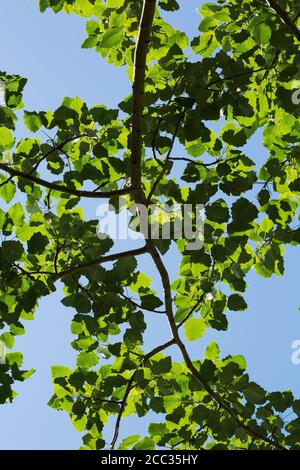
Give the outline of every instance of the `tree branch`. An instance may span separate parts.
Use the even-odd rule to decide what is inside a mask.
[[[207,163],[197,161],[187,157],[170,157],[169,160],[172,161],[184,161],[207,168],[215,165],[221,161],[222,161],[222,158],[218,159],[213,162]]]
[[[53,264],[54,265],[54,269],[56,276],[58,273],[58,260],[60,252],[60,245],[58,241],[57,241]]]
[[[177,121],[176,126],[174,133],[172,137],[171,145],[167,155],[163,164],[162,169],[160,173],[154,182],[150,192],[147,197],[146,204],[147,206],[151,201],[151,199],[157,187],[167,170],[168,163],[170,160],[171,155],[175,142],[178,132],[180,124],[184,114],[184,111],[182,114],[181,112]]]
[[[109,198],[115,196],[119,196],[131,193],[132,187],[109,191],[101,191],[97,192],[81,190],[78,190],[74,188],[71,188],[63,184],[61,184],[50,182],[33,175],[30,173],[26,173],[11,167],[8,165],[0,162],[0,169],[6,172],[12,176],[10,177],[16,177],[27,180],[46,188],[79,197],[92,198],[96,199],[99,198]]]
[[[116,421],[114,433],[110,449],[114,449],[118,439],[121,420],[126,407],[128,398],[134,385],[137,371],[142,366],[144,361],[172,345],[177,345],[189,371],[198,383],[200,388],[206,391],[209,395],[232,419],[250,435],[267,443],[277,449],[284,449],[278,442],[265,436],[247,425],[233,409],[231,404],[226,402],[203,378],[200,372],[194,365],[185,346],[180,337],[173,313],[173,302],[169,274],[153,241],[149,239],[143,248],[113,255],[109,255],[71,268],[58,274],[55,279],[79,272],[83,269],[102,263],[116,260],[128,256],[132,256],[148,252],[151,256],[159,273],[163,287],[166,314],[172,334],[172,338],[169,342],[159,346],[144,356],[128,381],[124,395]],[[142,176],[141,172],[143,143],[142,130],[143,113],[147,54],[155,12],[156,0],[144,0],[143,8],[135,54],[135,70],[133,88],[133,96],[131,158],[131,168],[132,188],[129,192],[133,192],[136,203],[144,202],[145,196],[142,187]],[[163,175],[162,173],[149,194],[147,201],[151,200],[152,194]],[[210,83],[206,86],[226,80],[225,78]],[[173,138],[172,148],[176,138],[177,130]],[[171,149],[167,159],[171,156]]]
[[[184,345],[181,341],[177,344],[180,350],[188,368],[201,387],[211,396],[220,407],[225,410],[230,417],[242,428],[251,436],[263,441],[267,443],[273,447],[278,450],[286,450],[283,446],[274,440],[271,439],[256,431],[249,426],[244,423],[235,412],[230,405],[223,401],[222,397],[220,397],[218,393],[213,390],[210,385],[205,382],[202,377],[200,373],[196,368],[193,363]]]
[[[192,315],[202,303],[204,301],[207,294],[208,293],[204,291],[200,297],[198,299],[196,303],[190,310],[183,320],[177,325],[177,328],[180,329],[184,324]],[[211,282],[213,278],[215,271],[215,260],[213,260],[213,262],[211,272],[209,278],[209,282]]]
[[[67,139],[59,144],[55,146],[54,146],[40,158],[31,171],[30,174],[34,173],[38,168],[41,163],[49,156],[56,151],[61,151],[67,143],[73,142],[74,140],[81,139],[85,137],[89,137],[88,134],[80,134],[82,135],[74,136],[73,136]]]
[[[299,8],[293,19],[293,22],[296,23],[300,16],[300,10]]]
[[[140,22],[139,31],[135,52],[134,67],[133,96],[132,125],[131,148],[131,171],[132,185],[138,197],[137,203],[142,202],[141,183],[142,141],[143,143],[142,130],[142,126],[144,103],[145,82],[146,70],[146,63],[147,55],[155,13],[156,4],[156,0],[144,0],[142,13]]]
[[[158,164],[160,166],[163,168],[163,164],[159,159],[157,155],[156,148],[156,139],[159,133],[160,127],[160,126],[164,120],[161,116],[158,120],[157,125],[154,131],[151,143],[152,150],[152,154],[155,160]],[[176,91],[176,89],[180,82],[183,78],[183,75],[180,75],[176,80],[173,89],[173,93],[172,95],[167,102],[166,106],[169,107],[172,101],[172,98]]]
[[[291,31],[298,41],[300,41],[300,31],[293,20],[292,20],[287,12],[274,0],[266,0],[266,3],[275,11],[278,16],[282,21]]]
[[[143,357],[136,369],[134,371],[129,381],[128,381],[124,396],[121,405],[117,418],[115,426],[115,430],[111,444],[111,450],[114,450],[117,440],[118,440],[121,421],[124,412],[126,407],[128,398],[132,389],[134,385],[136,373],[146,360],[148,360],[155,355],[160,352],[168,348],[174,344],[174,338],[166,343],[163,344],[157,347],[145,355]]]
[[[154,18],[155,4],[155,0],[144,0],[143,11],[139,35],[136,52],[135,71],[133,131],[133,145],[131,157],[132,169],[133,185],[137,203],[143,202],[144,198],[141,179],[142,139],[141,125],[142,121],[143,101],[145,75],[146,59],[152,24]],[[228,404],[223,402],[222,398],[203,379],[200,373],[195,367],[189,355],[183,342],[181,341],[173,313],[173,304],[169,274],[153,241],[154,240],[148,239],[144,250],[149,252],[156,266],[161,278],[164,294],[166,312],[173,339],[166,345],[176,344],[180,350],[184,360],[188,368],[199,384],[216,402],[221,407],[231,416],[233,420],[249,434],[263,440],[277,449],[284,449],[281,445],[253,430],[242,421],[235,413]],[[127,400],[134,382],[135,372],[127,385],[125,394],[117,420],[113,439],[111,445],[113,450],[118,438],[121,419],[126,406]],[[161,351],[164,345],[153,351]]]
[[[181,328],[192,315],[203,301],[204,301],[206,294],[207,296],[206,292],[203,292],[201,296],[200,296],[198,300],[195,304],[189,311],[188,313],[184,318],[178,325],[178,329]]]
[[[95,299],[93,295],[91,293],[86,287],[81,285],[79,281],[74,278],[73,279],[73,280],[77,285],[82,292],[84,292],[87,296],[92,302],[96,300]]]
[[[163,163],[160,161],[158,155],[157,157],[156,144],[156,139],[159,132],[159,129],[160,125],[163,121],[163,119],[161,117],[158,121],[158,123],[153,135],[151,143],[153,157],[158,164],[162,169],[163,167]]]
[[[94,266],[100,264],[116,261],[120,259],[133,256],[137,256],[149,252],[146,245],[143,247],[124,252],[121,252],[105,256],[100,257],[97,259],[89,261],[85,263],[74,266],[62,271],[57,274],[53,273],[47,273],[53,276],[54,280],[58,280],[70,275],[73,275],[83,270]]]
[[[118,294],[122,297],[122,298],[130,303],[134,306],[142,310],[147,311],[152,313],[161,314],[166,314],[166,311],[159,311],[154,309],[150,309],[143,307],[129,297],[121,293]]]
[[[173,336],[174,342],[180,350],[183,358],[188,368],[199,384],[201,388],[205,390],[216,402],[222,409],[224,409],[231,418],[250,435],[264,441],[280,451],[285,448],[273,440],[257,432],[245,424],[228,404],[224,402],[217,392],[214,391],[208,383],[204,380],[199,372],[194,365],[184,344],[180,338],[173,314],[173,306],[169,276],[169,275],[159,254],[152,240],[148,240],[149,251],[156,266],[160,274],[164,290],[166,313]]]
[[[175,320],[173,313],[173,301],[171,293],[171,286],[168,272],[154,243],[152,239],[148,239],[147,244],[150,254],[160,275],[164,291],[164,296],[166,312],[169,324],[173,337],[176,342],[180,340]]]
[[[204,89],[206,90],[210,90],[210,86],[227,81],[230,81],[235,79],[238,78],[256,73],[267,70],[270,68],[267,66],[257,69],[244,71],[234,75],[222,78],[219,78],[215,80],[213,80],[206,85]]]

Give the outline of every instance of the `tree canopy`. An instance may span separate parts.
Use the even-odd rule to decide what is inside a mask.
[[[78,353],[76,368],[52,366],[54,393],[48,404],[55,409],[66,411],[76,429],[84,433],[82,449],[116,448],[121,449],[300,449],[300,402],[290,391],[269,392],[250,379],[243,356],[221,357],[217,343],[209,343],[203,357],[193,360],[188,351],[188,341],[200,341],[206,329],[227,330],[227,312],[246,310],[246,276],[252,269],[260,276],[284,275],[284,245],[300,245],[299,211],[300,181],[300,108],[293,99],[300,74],[297,57],[300,51],[300,2],[283,0],[221,0],[204,4],[200,11],[199,33],[191,42],[185,32],[174,29],[164,18],[166,12],[177,11],[181,6],[174,0],[39,0],[40,9],[79,15],[87,19],[84,48],[91,48],[109,63],[126,70],[133,92],[113,109],[97,103],[90,109],[80,98],[65,97],[57,110],[15,112],[23,108],[22,94],[26,78],[1,71],[0,78],[6,89],[5,106],[0,106],[0,196],[3,202],[0,211],[1,246],[0,251],[0,357],[0,403],[12,401],[15,395],[13,384],[28,378],[34,371],[22,371],[22,353],[16,352],[2,353],[3,346],[12,350],[15,336],[25,333],[26,320],[33,319],[39,300],[55,292],[59,280],[64,284],[64,305],[76,311],[70,328],[75,337],[72,346]],[[112,238],[97,238],[98,221],[85,219],[81,206],[85,198],[108,200],[115,206],[121,195],[126,208],[135,206],[201,204],[205,205],[204,242],[202,249],[188,250],[186,238],[165,240],[148,239],[128,251],[116,252]],[[151,329],[151,314],[158,314],[169,325],[170,339],[150,350],[144,339],[145,330]],[[128,435],[122,442],[119,438],[122,419],[130,415],[149,418],[148,434]],[[154,265],[162,286],[163,296],[153,290],[146,266],[138,265],[139,255],[147,256]],[[245,146],[257,132],[261,132],[267,159],[245,153]],[[181,258],[177,279],[171,282],[164,255],[175,247]],[[16,142],[14,133],[17,116],[21,116],[31,135]],[[108,443],[102,433],[108,422],[114,422],[114,432]],[[183,157],[174,156],[174,147],[180,143]],[[50,136],[47,140],[32,135],[42,130]],[[173,351],[180,352],[181,361],[175,361]],[[178,164],[183,170],[178,178]]]

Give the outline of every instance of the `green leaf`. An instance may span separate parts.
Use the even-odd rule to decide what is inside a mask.
[[[6,214],[0,207],[0,229],[2,230],[4,224],[6,219]]]
[[[39,130],[42,125],[42,122],[40,117],[38,113],[34,112],[32,112],[24,111],[24,121],[26,126],[30,131],[35,133],[36,132]]]
[[[274,392],[269,394],[268,397],[270,401],[270,402],[275,409],[277,411],[281,413],[285,412],[294,403],[294,399],[293,394],[289,391],[286,391],[282,392]]]
[[[140,441],[135,445],[133,449],[136,450],[151,450],[155,449],[155,444],[154,440],[148,437],[146,437]]]
[[[250,382],[248,386],[244,391],[245,396],[247,400],[251,403],[256,404],[261,404],[265,402],[266,394],[263,388],[261,387],[257,384],[253,382]]]
[[[260,262],[255,264],[254,269],[256,272],[258,274],[263,277],[268,278],[270,278],[272,275],[272,271],[267,268],[264,264]]]
[[[270,27],[263,22],[258,23],[260,24],[255,25],[253,29],[252,28],[252,33],[258,44],[262,45],[266,45],[269,43],[271,36],[272,32]]]
[[[67,367],[65,366],[52,366],[51,369],[52,374],[52,378],[53,380],[57,378],[65,377],[69,377],[72,371]]]
[[[139,273],[135,282],[131,284],[130,288],[133,292],[137,292],[142,288],[146,288],[150,286],[152,282],[152,279],[144,273]]]
[[[77,416],[75,415],[72,420],[72,422],[76,430],[81,433],[82,432],[85,430],[87,422],[87,416],[85,415],[78,419],[77,420]]]
[[[14,336],[10,333],[6,332],[8,333],[3,333],[0,337],[0,342],[2,342],[8,349],[12,349],[14,345]]]
[[[142,308],[145,308],[150,310],[154,310],[160,307],[163,303],[160,299],[153,294],[147,294],[141,296],[141,304]]]
[[[89,299],[86,295],[78,293],[77,293],[64,298],[61,302],[66,306],[76,308],[77,312],[80,313],[89,313],[91,309],[91,303]]]
[[[149,426],[148,431],[149,429],[149,434],[153,436],[162,436],[167,433],[168,429],[165,423],[151,423]]]
[[[228,128],[229,126],[229,129],[224,131],[222,135],[222,137],[223,141],[229,144],[237,147],[241,147],[245,145],[247,141],[247,136],[244,129],[238,129],[234,127],[233,129],[231,125],[229,125],[225,127]]]
[[[159,5],[163,10],[170,11],[174,11],[179,10],[180,7],[176,0],[161,0],[159,1]]]
[[[171,357],[167,357],[162,359],[157,362],[156,361],[154,362],[153,363],[151,368],[154,374],[163,374],[171,371],[172,366],[172,362]]]
[[[185,334],[188,340],[190,341],[194,341],[202,337],[205,332],[206,328],[206,327],[205,323],[203,319],[197,319],[193,317],[190,317],[184,324],[184,328]]]
[[[218,345],[213,340],[207,347],[205,353],[205,357],[210,360],[214,361],[214,360],[218,359],[220,352]]]
[[[11,207],[8,212],[9,214],[9,216],[12,220],[15,226],[18,226],[23,225],[24,219],[24,212],[21,203],[18,202]]]
[[[80,390],[82,387],[85,381],[85,378],[83,373],[79,372],[74,372],[69,378],[69,383],[78,390]]]
[[[228,308],[233,311],[239,311],[246,310],[247,308],[247,304],[243,297],[241,295],[237,294],[233,294],[228,297]]]
[[[4,169],[0,170],[0,197],[4,200],[0,212],[0,404],[7,404],[15,398],[14,383],[29,378],[34,370],[22,371],[22,353],[4,353],[13,345],[15,336],[25,332],[22,322],[33,318],[39,301],[53,293],[59,286],[53,273],[57,270],[63,286],[63,305],[74,308],[76,314],[71,322],[72,346],[78,355],[76,367],[54,366],[52,370],[54,394],[49,402],[50,407],[68,413],[74,426],[83,436],[83,450],[98,450],[108,448],[106,437],[117,416],[142,418],[148,433],[131,436],[130,421],[121,426],[120,450],[187,449],[220,450],[282,448],[300,450],[300,418],[291,416],[291,410],[300,416],[300,405],[289,390],[268,393],[256,383],[249,382],[244,356],[228,354],[222,361],[212,330],[204,353],[186,346],[200,378],[191,371],[186,357],[170,355],[157,338],[164,337],[161,319],[172,321],[164,311],[172,299],[177,326],[184,321],[185,343],[203,337],[207,327],[224,333],[228,327],[226,310],[246,310],[246,279],[253,282],[250,270],[266,277],[284,274],[284,248],[289,245],[299,248],[300,162],[300,114],[298,86],[300,75],[298,68],[299,44],[289,28],[261,2],[218,1],[205,3],[200,7],[199,35],[189,42],[192,28],[186,32],[174,29],[166,12],[178,11],[176,23],[191,7],[190,2],[163,0],[145,2],[147,18],[141,22],[143,0],[39,0],[40,10],[74,14],[87,18],[85,48],[91,48],[132,82],[139,82],[114,110],[98,103],[91,108],[78,97],[65,97],[56,110],[15,112],[23,107],[24,78],[0,71],[0,95],[5,88],[5,105],[0,107],[0,151],[2,164],[25,174],[11,177]],[[127,253],[110,239],[100,240],[96,235],[98,222],[83,213],[84,202],[78,190],[96,201],[97,193],[125,189],[121,202],[118,195],[106,198],[123,215],[150,193],[154,184],[153,204],[173,206],[177,209],[189,204],[193,213],[201,203],[206,207],[204,246],[190,249],[186,234],[177,241],[173,225],[170,237],[155,239],[142,250]],[[46,165],[45,183],[33,176],[41,161]],[[293,2],[282,1],[281,6],[293,17]],[[216,406],[212,390],[221,394],[224,402]],[[235,421],[225,410],[228,399],[236,416]],[[143,246],[131,239],[129,250]],[[53,190],[50,182],[70,189]],[[21,139],[16,145],[13,132],[16,128]],[[39,132],[39,138],[27,137],[29,132]],[[153,413],[157,413],[160,422],[152,422]],[[269,439],[252,439],[259,433]],[[141,172],[141,181],[133,176]]]
[[[30,370],[23,372],[22,373],[22,378],[25,380],[29,378],[35,373],[35,369],[30,369]]]
[[[50,6],[49,1],[50,0],[39,0],[39,4],[40,12],[43,12]]]
[[[2,152],[8,150],[12,148],[15,142],[15,139],[9,129],[4,127],[0,127],[0,151]]]
[[[118,28],[110,28],[112,29],[107,29],[102,36],[101,45],[102,48],[110,48],[115,46],[119,44],[123,39],[123,33],[122,29]]]
[[[131,448],[132,448],[133,445],[139,440],[141,436],[139,435],[131,435],[133,436],[129,436],[122,441],[118,448],[118,450],[127,450]]]
[[[228,230],[231,232],[240,232],[245,231],[252,227],[252,222],[256,219],[258,215],[258,211],[257,207],[246,198],[240,197],[232,206],[232,219],[233,219],[232,223],[228,225]]]
[[[19,241],[15,240],[9,240],[3,242],[2,247],[0,251],[2,251],[2,255],[7,261],[11,263],[16,261],[20,259],[21,258],[24,251],[23,246]]]
[[[28,251],[33,254],[43,253],[44,252],[46,247],[48,246],[49,242],[48,238],[40,233],[41,232],[36,232],[30,239],[27,243],[28,245]]]
[[[229,211],[226,203],[223,199],[219,199],[213,203],[206,206],[205,208],[206,216],[207,216],[209,220],[216,222],[221,223],[227,222],[229,218]]]
[[[236,277],[240,279],[243,279],[244,275],[244,272],[243,271],[237,263],[233,263],[232,266],[232,270]]]
[[[7,353],[6,356],[7,362],[11,365],[15,364],[19,367],[21,367],[23,363],[23,357],[22,353],[18,352],[14,352],[10,353]]]
[[[299,417],[300,415],[300,399],[297,400],[296,399],[292,405],[293,410]]]
[[[0,365],[5,363],[5,349],[4,344],[0,339]]]
[[[85,369],[88,369],[97,365],[99,361],[99,359],[96,353],[94,351],[92,352],[81,352],[78,357],[77,360],[77,367]]]

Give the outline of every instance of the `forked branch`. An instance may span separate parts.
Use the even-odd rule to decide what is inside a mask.
[[[142,136],[143,102],[143,96],[145,88],[146,64],[148,47],[154,15],[156,2],[153,0],[144,0],[142,18],[141,17],[139,36],[136,48],[135,72],[135,76],[133,92],[133,110],[132,149],[131,160],[135,202],[138,203],[145,201],[145,197],[142,186],[142,179],[141,168],[143,144]],[[231,407],[202,377],[200,373],[194,365],[185,346],[180,337],[173,313],[173,303],[170,280],[168,272],[160,255],[153,241],[150,238],[146,243],[147,250],[151,256],[159,273],[163,287],[166,313],[173,339],[170,344],[176,344],[180,350],[187,367],[199,384],[200,388],[205,390],[218,405],[221,408],[235,421],[237,425],[243,428],[249,435],[265,442],[277,449],[284,449],[276,440],[267,437],[248,426]],[[134,373],[126,388],[124,399],[117,419],[114,436],[111,446],[112,450],[116,443],[119,433],[120,422],[131,390],[134,382]],[[173,145],[175,141],[177,132],[176,130]],[[149,202],[149,196],[146,201]]]
[[[138,371],[143,364],[152,357],[162,351],[168,348],[174,344],[174,338],[166,343],[163,344],[157,347],[142,357],[142,359],[137,367],[134,371],[127,384],[123,399],[120,408],[117,418],[113,438],[111,444],[111,450],[114,450],[117,441],[119,436],[120,426],[122,417],[126,407],[128,398],[132,389],[133,389],[135,382],[135,378]]]
[[[47,181],[36,176],[30,173],[27,173],[12,167],[4,163],[0,163],[0,169],[8,173],[11,178],[16,177],[26,180],[43,187],[55,191],[62,193],[73,195],[79,197],[86,198],[99,199],[110,198],[114,196],[119,196],[131,193],[132,189],[131,187],[120,189],[108,191],[93,191],[79,190],[75,188],[72,188],[66,185]]]

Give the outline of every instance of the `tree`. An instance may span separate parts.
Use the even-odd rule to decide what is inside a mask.
[[[16,143],[13,134],[17,117],[15,111],[23,107],[22,92],[26,82],[24,78],[1,73],[0,77],[6,88],[6,106],[0,108],[0,179],[0,195],[7,205],[7,210],[0,209],[0,227],[2,231],[0,297],[2,344],[12,349],[15,336],[24,333],[23,321],[33,318],[39,299],[54,292],[60,279],[64,285],[64,305],[76,310],[70,329],[76,337],[72,345],[78,353],[76,370],[54,365],[52,370],[54,393],[48,405],[67,411],[76,429],[85,432],[82,449],[120,448],[149,449],[159,448],[186,449],[299,449],[300,402],[289,392],[268,392],[249,379],[244,358],[240,355],[220,358],[217,343],[208,344],[204,357],[194,361],[188,352],[187,341],[199,340],[207,328],[227,330],[226,310],[245,310],[246,275],[252,268],[263,277],[284,274],[284,244],[296,246],[300,243],[300,230],[297,226],[300,186],[299,120],[300,108],[295,103],[298,69],[300,2],[245,0],[222,0],[204,5],[201,10],[200,34],[190,44],[185,33],[176,30],[164,20],[164,11],[174,11],[180,8],[176,0],[39,0],[40,9],[76,14],[88,18],[84,48],[91,48],[117,67],[125,67],[133,86],[132,94],[113,110],[98,104],[90,109],[78,98],[65,98],[56,111],[23,111],[24,121],[31,133],[42,129],[55,136],[44,142],[39,138],[27,137]],[[86,221],[79,206],[83,198],[109,199],[115,207],[121,195],[127,210],[135,206],[205,204],[204,245],[200,248],[188,250],[188,238],[164,240],[147,237],[143,246],[124,252],[114,252],[112,239],[96,237],[97,221]],[[13,401],[13,381],[27,379],[34,371],[22,371],[22,353],[7,353],[0,367],[0,402]],[[149,423],[148,436],[131,435],[120,443],[119,434],[123,417],[133,414],[153,417],[153,412],[159,414],[158,422]],[[151,316],[158,313],[169,326],[170,340],[150,350],[144,342],[144,331],[151,326]],[[263,130],[263,144],[269,154],[262,166],[244,153],[243,147],[258,130]],[[155,266],[163,291],[162,297],[150,287],[151,279],[138,266],[139,255],[145,255]],[[181,257],[179,276],[172,284],[164,255],[175,246]],[[114,434],[109,444],[104,441],[102,432],[109,419],[115,420]],[[184,157],[174,157],[173,149],[178,142],[185,148]],[[173,351],[180,352],[181,362],[175,361]],[[178,177],[178,164],[184,165],[184,172]],[[146,323],[143,315],[146,311],[151,315]]]

